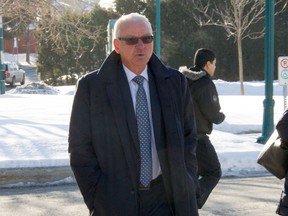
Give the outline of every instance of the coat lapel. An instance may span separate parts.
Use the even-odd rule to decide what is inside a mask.
[[[172,95],[171,95],[166,92],[170,92],[171,87],[170,84],[170,77],[171,75],[169,71],[157,58],[153,55],[149,63],[149,66],[150,70],[149,70],[154,78],[156,93],[158,98],[157,98],[159,105],[158,109],[154,106],[152,101],[152,112],[155,111],[155,113],[153,116],[153,124],[158,126],[154,128],[159,131],[156,131],[157,139],[160,138],[161,120],[164,124],[165,126],[165,130],[170,132],[175,131],[176,123],[175,125],[175,116],[172,103],[173,105]],[[161,116],[162,114],[162,119],[159,119]],[[156,142],[156,144],[157,144],[161,142]],[[171,124],[171,122],[174,122],[174,123]],[[155,116],[155,120],[154,122],[154,118]]]
[[[155,83],[155,79],[151,72],[149,70],[148,76],[149,74],[149,85],[150,95],[151,109],[153,125],[154,135],[156,146],[156,148],[159,148],[161,141],[160,143],[161,131],[161,124],[162,120],[161,113],[161,108],[160,103],[159,96],[157,92],[156,84]]]
[[[124,70],[122,71],[122,75],[119,81],[120,87],[121,90],[123,103],[124,103],[125,115],[127,119],[128,127],[133,140],[133,145],[140,156],[140,148],[138,143],[138,139],[137,124],[135,113],[132,99],[128,82]]]
[[[136,151],[139,152],[139,146],[137,149],[137,125],[135,116],[134,111],[133,104],[129,87],[126,76],[124,72],[120,71],[118,74],[118,80],[107,86],[107,91],[111,104],[114,114],[117,126],[124,148],[127,148],[127,143],[129,143],[132,141],[126,140],[131,136],[134,144],[132,147],[136,148]],[[126,129],[128,125],[128,130]]]
[[[127,140],[130,134],[131,138],[132,136],[133,144],[132,148],[135,148],[139,155],[140,152],[137,135],[137,125],[133,103],[131,96],[130,90],[126,75],[121,62],[120,57],[114,50],[108,57],[105,62],[101,67],[100,70],[104,70],[103,71],[107,84],[107,91],[108,97],[111,103],[117,127],[121,136],[121,140],[124,145],[124,149],[128,145],[126,144],[131,142],[131,140]]]
[[[121,141],[121,142],[127,162],[133,182],[136,183],[137,181],[135,173],[137,173],[137,166],[135,163],[135,158],[132,156],[140,152],[138,143],[137,138],[137,125],[130,91],[126,76],[121,66],[114,68],[113,73],[118,74],[111,76],[114,78],[109,80],[106,87],[107,94],[112,108],[114,117]]]

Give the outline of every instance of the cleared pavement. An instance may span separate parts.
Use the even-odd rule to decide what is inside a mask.
[[[268,177],[242,178],[227,178],[221,179],[218,185],[211,195],[203,209],[199,211],[200,215],[207,216],[271,216],[275,215],[275,212],[283,185],[283,180],[279,180],[274,177],[270,176]],[[0,188],[0,206],[1,216],[83,216],[81,215],[87,216],[88,212],[83,202],[80,192],[75,184],[68,185],[41,187]]]

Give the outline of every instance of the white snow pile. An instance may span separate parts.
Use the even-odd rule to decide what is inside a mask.
[[[46,83],[39,81],[41,82],[33,82],[22,86],[18,86],[14,89],[12,89],[6,93],[13,94],[41,94],[52,95],[56,95],[60,93],[61,92],[57,89],[53,87],[46,84]]]

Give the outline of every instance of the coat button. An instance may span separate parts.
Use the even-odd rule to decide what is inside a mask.
[[[135,194],[135,190],[133,188],[131,191],[130,189],[130,194],[133,195]]]

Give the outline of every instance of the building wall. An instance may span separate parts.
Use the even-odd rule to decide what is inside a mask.
[[[14,42],[14,39],[4,39],[4,46],[3,51],[9,53],[13,54],[22,53],[26,53],[26,45],[27,37],[25,33],[24,35],[17,39],[18,44]],[[30,34],[30,53],[36,53],[37,43],[36,39],[35,39],[33,31],[31,31]]]

